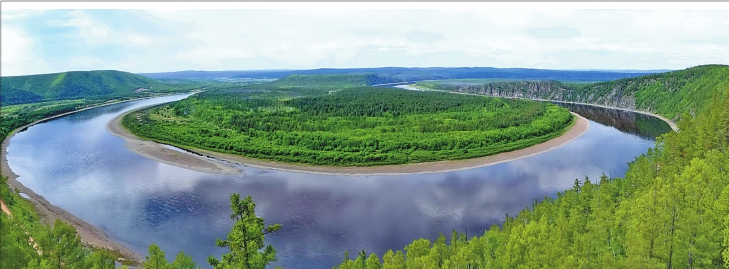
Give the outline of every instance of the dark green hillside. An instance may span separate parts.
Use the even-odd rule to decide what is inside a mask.
[[[22,76],[2,77],[1,81],[2,93],[0,97],[0,104],[5,105],[20,104],[44,101],[86,98],[113,97],[134,94],[137,89],[141,92],[170,90],[169,86],[147,77],[125,72],[108,70],[106,71],[77,71],[49,74]]]
[[[690,99],[698,115],[683,117],[679,123],[680,132],[670,132],[659,138],[655,147],[631,163],[624,178],[586,178],[581,182],[575,181],[573,188],[558,194],[556,198],[546,198],[514,216],[507,216],[503,226],[494,225],[479,236],[469,238],[454,231],[449,241],[444,235],[433,242],[427,239],[416,239],[402,250],[367,255],[363,250],[355,260],[347,259],[336,268],[344,269],[357,268],[729,268],[729,96],[729,87],[725,86],[720,90],[717,85],[727,85],[727,76],[720,77],[725,68],[705,67],[697,70],[653,77],[607,83],[599,86],[631,87],[636,84],[645,86],[629,88],[639,93],[650,93],[651,89],[677,89],[670,94],[679,94],[712,92],[707,99]],[[676,101],[656,96],[657,101]],[[656,107],[664,107],[663,103],[655,103]]]
[[[555,81],[532,81],[496,82],[476,86],[470,85],[461,86],[435,82],[422,82],[417,85],[442,90],[481,94],[492,96],[513,97],[578,102],[602,105],[653,112],[674,120],[679,119],[682,114],[686,113],[694,115],[707,105],[712,96],[717,93],[722,93],[729,84],[729,66],[721,65],[705,65],[676,71],[584,85],[563,83]]]

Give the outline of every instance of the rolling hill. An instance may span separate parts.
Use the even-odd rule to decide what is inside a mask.
[[[5,105],[19,104],[53,100],[75,99],[80,98],[111,97],[132,94],[137,90],[142,91],[156,91],[170,88],[169,86],[147,77],[126,72],[109,70],[102,71],[75,71],[49,74],[2,77],[1,84],[0,104]]]

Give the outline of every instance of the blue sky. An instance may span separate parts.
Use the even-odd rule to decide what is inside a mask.
[[[517,67],[555,69],[680,69],[703,64],[729,64],[729,14],[726,3],[696,5],[657,3],[668,10],[635,9],[628,4],[612,4],[603,9],[600,5],[571,10],[557,4],[423,4],[411,3],[391,6],[381,4],[354,5],[302,5],[271,4],[263,7],[240,4],[150,4],[128,3],[84,9],[83,4],[42,6],[39,10],[29,5],[2,3],[2,76],[21,75],[80,70],[112,69],[133,72],[158,72],[188,70],[241,70],[339,68],[401,66],[405,67],[460,66]],[[59,7],[70,7],[82,9],[53,9]],[[697,10],[684,8],[707,8]]]

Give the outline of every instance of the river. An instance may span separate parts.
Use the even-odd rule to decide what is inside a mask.
[[[385,176],[348,176],[312,174],[242,167],[243,174],[228,176],[202,173],[165,164],[145,158],[126,149],[122,139],[108,133],[106,123],[117,115],[139,107],[181,99],[183,95],[128,102],[84,111],[33,126],[11,138],[7,156],[10,167],[19,177],[19,181],[54,204],[105,231],[109,236],[136,251],[145,255],[149,244],[158,243],[171,260],[181,250],[192,256],[198,264],[207,267],[207,256],[221,254],[226,250],[215,246],[215,238],[225,238],[233,223],[230,219],[229,196],[234,192],[253,196],[258,214],[269,224],[280,223],[283,230],[266,237],[266,241],[276,247],[278,260],[273,265],[288,268],[330,268],[342,260],[345,250],[353,257],[361,250],[381,256],[388,249],[400,249],[416,238],[435,239],[440,232],[448,236],[453,229],[470,236],[482,235],[489,226],[503,222],[506,214],[514,215],[538,199],[556,196],[557,192],[571,188],[575,179],[583,180],[587,176],[595,183],[603,173],[616,178],[624,176],[628,163],[654,145],[655,136],[670,130],[667,124],[655,118],[629,112],[584,106],[567,106],[590,120],[590,128],[585,134],[561,147],[541,154],[491,166],[459,171],[428,174]]]

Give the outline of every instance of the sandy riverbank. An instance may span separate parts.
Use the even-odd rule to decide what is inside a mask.
[[[209,160],[190,154],[184,153],[167,148],[156,142],[140,139],[132,134],[125,128],[121,125],[121,121],[126,112],[114,118],[107,123],[107,129],[111,134],[125,139],[125,146],[132,151],[150,159],[167,164],[202,172],[220,174],[239,174],[240,170],[222,163]]]
[[[585,133],[589,128],[589,121],[578,114],[572,113],[576,117],[576,121],[563,135],[545,142],[522,149],[484,157],[461,160],[431,162],[425,163],[360,167],[337,167],[284,163],[250,158],[200,149],[187,149],[200,154],[240,165],[260,168],[319,174],[364,175],[386,175],[432,173],[462,170],[492,165],[531,156],[551,150],[566,144]],[[155,156],[150,158],[178,166],[200,171],[216,172],[219,167],[210,167],[208,160],[193,154],[171,150],[158,143],[142,140],[132,134],[122,126],[120,120],[123,114],[109,122],[108,127],[110,132],[125,139],[129,149],[143,156]],[[205,166],[197,166],[201,163]],[[221,163],[214,163],[225,166]]]

